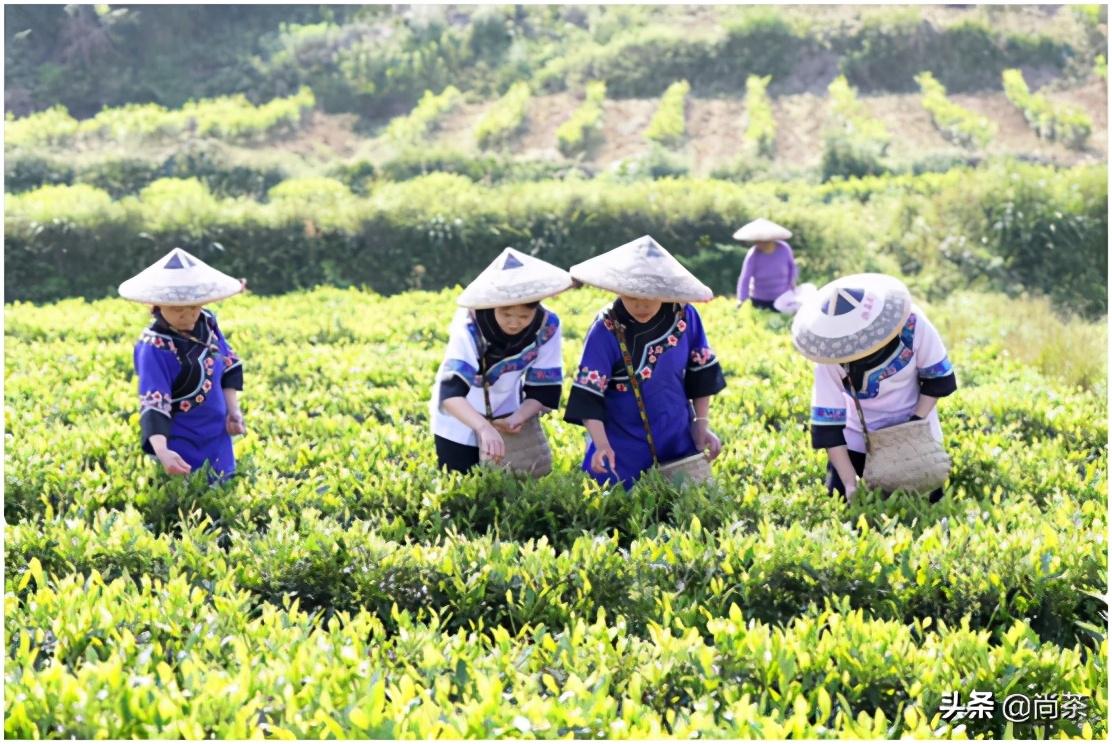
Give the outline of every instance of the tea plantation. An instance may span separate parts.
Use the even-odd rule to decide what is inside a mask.
[[[533,482],[490,472],[462,478],[437,471],[427,423],[427,397],[442,354],[456,291],[406,293],[387,298],[366,291],[323,288],[278,296],[233,298],[214,307],[247,369],[243,405],[249,432],[235,442],[241,475],[223,488],[169,478],[140,452],[131,346],[147,319],[142,307],[116,299],[5,306],[5,735],[18,738],[245,737],[578,737],[1106,737],[1107,729],[1106,554],[1107,519],[1106,386],[1075,387],[1013,359],[1004,347],[959,330],[957,297],[928,305],[949,343],[961,389],[939,405],[954,470],[942,503],[865,493],[852,507],[828,497],[820,483],[826,462],[808,446],[810,369],[790,347],[786,322],[720,298],[700,308],[729,382],[711,408],[712,425],[726,443],[711,487],[679,489],[650,476],[631,492],[602,490],[578,471],[584,432],[551,414],[543,422],[554,448],[555,472]],[[1009,723],[998,703],[1015,694],[1084,695],[1088,708],[1072,720]],[[577,289],[549,302],[564,320],[566,369],[576,363],[585,331],[605,294]],[[998,704],[994,716],[945,721],[939,707],[948,692],[967,702],[974,691],[992,692]]]

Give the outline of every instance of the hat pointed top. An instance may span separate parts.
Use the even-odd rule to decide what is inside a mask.
[[[612,250],[571,267],[570,272],[573,278],[580,282],[631,297],[676,302],[698,302],[713,299],[713,291],[702,283],[650,235],[644,235]]]
[[[765,218],[758,218],[738,229],[733,235],[734,239],[745,242],[759,242],[781,240],[786,240],[792,237],[791,231]]]
[[[475,309],[485,309],[531,303],[553,296],[573,286],[572,278],[566,271],[542,260],[507,247],[463,291],[457,301],[460,306]]]
[[[243,290],[245,283],[213,268],[181,248],[175,248],[138,274],[122,283],[118,290],[120,295],[129,300],[162,306],[181,306],[200,305],[233,296]]]

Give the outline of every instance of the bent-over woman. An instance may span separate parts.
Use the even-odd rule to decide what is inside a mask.
[[[572,287],[573,281],[566,271],[507,247],[461,294],[449,331],[448,345],[431,395],[430,418],[439,466],[464,473],[483,460],[502,461],[507,455],[506,438],[532,430],[533,442],[544,437],[536,417],[560,406],[563,374],[560,321],[557,315],[539,302]]]
[[[710,460],[718,456],[722,444],[709,426],[710,399],[726,386],[722,370],[708,342],[699,313],[689,302],[710,300],[714,295],[652,237],[645,236],[570,268],[572,276],[580,282],[616,293],[615,301],[601,311],[588,332],[565,414],[566,421],[584,425],[590,437],[581,468],[601,483],[621,482],[628,489],[648,468],[705,452]]]
[[[234,474],[236,468],[231,436],[247,431],[237,398],[244,385],[241,360],[232,350],[217,324],[216,316],[203,305],[238,294],[245,284],[215,269],[178,247],[160,260],[118,287],[121,297],[151,305],[152,322],[141,334],[133,355],[140,397],[140,436],[143,451],[157,458],[169,475],[186,475],[208,464],[213,471],[209,479],[223,480]]]

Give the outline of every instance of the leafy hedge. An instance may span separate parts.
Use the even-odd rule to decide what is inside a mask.
[[[1075,108],[1055,105],[1045,97],[1030,92],[1021,71],[1016,68],[1003,71],[1002,78],[1006,96],[1023,114],[1028,123],[1040,137],[1050,140],[1061,141],[1070,148],[1083,149],[1092,128],[1091,118],[1080,110]]]
[[[586,86],[585,99],[575,110],[569,119],[559,126],[556,131],[558,149],[566,156],[585,153],[599,141],[602,135],[601,128],[603,112],[602,106],[606,96],[606,84],[596,80]]]
[[[662,97],[658,108],[645,131],[645,137],[652,142],[658,143],[662,145],[674,147],[682,143],[686,132],[685,122],[686,100],[691,87],[687,80],[681,80],[671,84]]]
[[[162,139],[177,136],[187,132],[198,136],[235,140],[254,139],[277,132],[296,129],[316,104],[312,91],[303,87],[296,95],[280,98],[255,106],[242,94],[232,96],[188,102],[179,109],[169,110],[157,104],[131,104],[117,108],[106,108],[91,118],[79,121],[71,117],[64,107],[57,106],[40,113],[17,119],[8,114],[5,124],[5,146],[51,145],[60,146],[72,144],[76,140],[104,140],[122,142],[137,138]]]
[[[509,244],[565,266],[627,241],[629,237],[649,232],[685,260],[732,241],[729,236],[748,215],[763,214],[793,228],[798,259],[819,277],[869,268],[924,276],[924,284],[940,294],[969,284],[1009,289],[1017,285],[1045,291],[1070,306],[1096,313],[1104,309],[1107,227],[1105,169],[1081,166],[1067,171],[1006,163],[980,169],[872,179],[824,185],[757,183],[744,185],[685,179],[621,184],[605,181],[547,181],[492,187],[478,186],[462,176],[438,173],[399,183],[382,183],[365,199],[347,193],[323,209],[308,196],[267,204],[217,199],[198,181],[157,180],[137,195],[114,201],[106,193],[85,185],[53,186],[6,197],[5,291],[10,299],[42,300],[77,294],[96,297],[112,294],[119,282],[176,244],[249,279],[256,292],[281,292],[322,283],[363,284],[383,292],[450,285],[486,266],[490,253]],[[708,278],[717,292],[728,293],[736,279],[735,257],[724,252]],[[1047,251],[1047,245],[1070,245],[1069,251]]]

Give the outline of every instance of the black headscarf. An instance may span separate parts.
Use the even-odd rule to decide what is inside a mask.
[[[855,389],[861,390],[865,374],[870,370],[876,367],[889,358],[895,351],[900,343],[900,336],[897,335],[880,349],[867,356],[846,363],[851,381]]]
[[[485,362],[488,367],[503,359],[518,354],[534,341],[544,321],[545,313],[538,304],[535,308],[535,316],[528,326],[517,334],[510,335],[502,331],[495,318],[495,311],[491,309],[477,310],[475,314],[478,328],[486,344]]]

